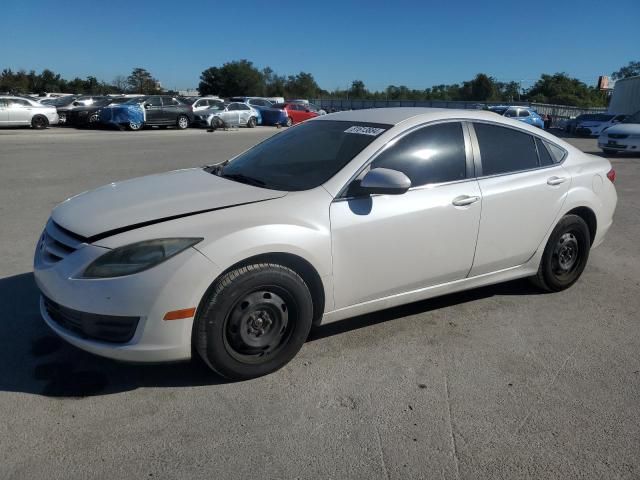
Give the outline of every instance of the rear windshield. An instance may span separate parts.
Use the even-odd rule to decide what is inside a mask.
[[[376,124],[361,122],[329,121],[309,121],[287,130],[268,139],[235,158],[220,170],[216,171],[220,176],[266,188],[289,191],[306,190],[314,188],[326,182],[345,166],[360,152],[391,126],[384,124]]]
[[[507,108],[491,108],[490,111],[496,113],[500,115],[503,115],[507,110]]]

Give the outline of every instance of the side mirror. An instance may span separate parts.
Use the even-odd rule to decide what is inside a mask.
[[[385,168],[373,168],[365,175],[357,189],[358,193],[367,195],[378,194],[400,195],[405,193],[411,186],[411,181],[405,174],[399,171]]]

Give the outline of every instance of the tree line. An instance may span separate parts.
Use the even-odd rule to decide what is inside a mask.
[[[311,73],[303,72],[293,75],[280,75],[269,67],[258,69],[250,60],[239,60],[208,68],[200,76],[199,90],[201,95],[238,96],[258,96],[294,98],[345,98],[369,100],[430,100],[494,102],[527,101],[584,107],[607,106],[607,94],[565,73],[543,74],[528,90],[523,90],[517,81],[502,82],[484,73],[478,73],[473,79],[459,83],[437,85],[423,89],[411,89],[403,85],[390,85],[382,90],[369,90],[362,80],[354,80],[349,88],[330,91],[322,89],[317,83]],[[0,91],[16,93],[65,92],[80,94],[136,93],[151,94],[163,91],[159,82],[146,69],[138,67],[133,69],[129,76],[117,75],[110,84],[91,76],[67,80],[47,68],[40,73],[4,69],[0,75]],[[612,74],[613,80],[640,75],[640,62],[630,62]]]

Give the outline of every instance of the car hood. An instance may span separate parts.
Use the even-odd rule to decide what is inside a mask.
[[[193,168],[152,175],[109,184],[80,194],[70,198],[55,207],[52,213],[52,219],[60,226],[91,241],[144,226],[185,216],[246,204],[264,201],[284,196],[287,192],[260,188],[225,179],[212,174],[201,168]]]
[[[635,123],[635,124],[630,123],[628,124],[621,123],[610,127],[606,131],[607,134],[611,133],[618,134],[640,134],[640,124]]]

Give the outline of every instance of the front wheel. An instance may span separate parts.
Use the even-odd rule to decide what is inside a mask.
[[[142,129],[143,127],[143,122],[139,122],[131,121],[127,125],[129,129],[133,131],[138,131]]]
[[[558,222],[545,247],[537,275],[531,279],[541,289],[551,292],[556,292],[569,288],[577,281],[586,267],[591,245],[591,238],[589,229],[585,221],[577,215],[567,215]]]
[[[254,117],[250,117],[248,121],[247,120],[247,125],[245,125],[249,128],[253,128],[256,127],[257,123],[256,118]]]
[[[294,123],[292,118],[291,117],[287,117],[286,125],[287,127],[291,127],[293,124]]]
[[[189,125],[189,121],[188,117],[184,115],[180,115],[177,119],[177,128],[182,130],[187,129]]]
[[[199,354],[212,369],[228,379],[241,380],[262,376],[277,370],[289,362],[298,352],[307,338],[312,324],[313,304],[310,292],[304,281],[296,272],[282,265],[267,263],[246,265],[227,273],[215,283],[201,303],[194,327],[194,343]]]
[[[41,115],[35,115],[32,119],[32,128],[37,129],[45,129],[48,125],[49,124],[48,120],[45,116]]]

